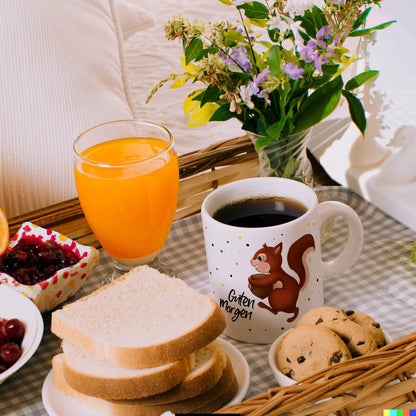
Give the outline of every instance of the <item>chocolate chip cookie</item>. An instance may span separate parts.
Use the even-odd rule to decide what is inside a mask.
[[[305,313],[296,325],[296,327],[307,325],[325,326],[335,332],[347,345],[353,357],[364,355],[377,349],[378,345],[367,326],[360,325],[349,318],[344,310],[330,306],[325,306],[321,307],[315,308]]]
[[[343,320],[347,319],[345,312],[341,309],[335,307],[329,306],[321,306],[323,307],[318,307],[311,310],[305,313],[301,318],[296,325],[297,326],[312,325],[316,325],[329,322],[336,320],[343,319]]]
[[[339,319],[321,323],[316,326],[323,326],[333,331],[345,342],[351,353],[352,357],[362,356],[376,350],[377,349],[377,345],[369,330],[347,318],[343,319]]]
[[[345,343],[331,330],[324,326],[316,325],[305,325],[296,327],[287,333],[283,338],[277,353],[277,360],[281,371],[286,375],[297,381],[301,380],[336,363],[345,361],[351,358],[351,354]]]
[[[375,341],[378,349],[379,348],[385,345],[385,339],[384,334],[379,324],[370,316],[363,312],[351,310],[344,311],[347,318],[360,325],[368,329],[372,335]]]

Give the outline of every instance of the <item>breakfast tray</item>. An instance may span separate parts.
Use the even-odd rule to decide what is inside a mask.
[[[345,273],[326,279],[324,283],[326,304],[348,309],[360,310],[373,316],[394,340],[414,332],[416,325],[415,303],[416,295],[416,265],[410,261],[412,242],[416,240],[415,233],[386,215],[350,190],[342,187],[325,187],[316,190],[320,200],[336,200],[346,203],[355,209],[360,216],[365,230],[365,241],[362,253],[357,263]],[[42,342],[36,353],[24,367],[0,386],[0,415],[21,416],[47,416],[41,397],[42,385],[51,368],[51,358],[60,351],[60,342],[50,331],[50,313],[44,314],[45,332]],[[168,241],[161,255],[161,261],[176,271],[177,276],[202,293],[209,294],[208,276],[200,214],[195,214],[174,222]],[[248,362],[251,375],[247,399],[259,395],[263,395],[277,386],[267,360],[269,346],[243,343],[228,338],[226,339],[240,350]],[[82,289],[76,294],[76,298],[86,295],[100,286],[101,279],[111,268],[111,259],[100,249],[100,260],[91,273]],[[344,240],[343,224],[335,222],[333,234],[324,242],[323,251],[332,256]]]
[[[316,188],[320,201],[337,200],[350,205],[359,215],[364,225],[365,241],[362,253],[357,263],[348,272],[325,279],[325,304],[342,308],[360,310],[373,316],[394,340],[414,332],[416,325],[415,303],[416,295],[416,265],[410,261],[412,242],[416,240],[416,233],[394,220],[350,190],[342,187],[333,186]],[[256,176],[258,167],[257,155],[246,135],[238,138],[222,142],[205,149],[179,157],[181,182],[178,209],[168,240],[160,257],[161,261],[174,270],[178,276],[198,291],[209,295],[208,277],[201,221],[199,212],[201,203],[207,194],[217,187],[235,180]],[[42,403],[42,385],[51,368],[51,358],[60,351],[60,341],[50,331],[50,313],[43,314],[45,331],[40,347],[28,363],[0,386],[0,415],[21,416],[47,416],[46,411]],[[56,230],[84,244],[100,247],[83,216],[78,200],[74,199],[10,220],[11,233],[18,229],[24,220],[29,220],[38,225]],[[246,357],[250,370],[250,379],[246,399],[266,394],[277,386],[267,360],[269,346],[243,343],[227,338]],[[111,259],[100,249],[100,260],[86,280],[85,284],[71,301],[84,296],[100,286],[102,279],[111,268]],[[335,221],[333,233],[324,241],[323,251],[328,257],[336,254],[345,237],[344,223]]]

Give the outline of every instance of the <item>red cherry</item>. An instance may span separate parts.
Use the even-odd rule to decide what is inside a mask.
[[[6,342],[0,349],[0,358],[4,363],[9,364],[14,363],[17,361],[21,354],[21,350],[19,346],[16,343],[12,342]]]
[[[12,319],[8,320],[2,328],[3,335],[4,335],[7,340],[12,341],[19,342],[22,340],[25,330],[24,324],[19,320],[14,318],[15,319]]]

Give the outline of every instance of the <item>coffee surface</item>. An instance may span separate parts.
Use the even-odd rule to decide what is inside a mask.
[[[220,208],[214,213],[213,218],[225,224],[241,227],[253,228],[273,226],[289,222],[299,217],[305,213],[307,209],[302,203],[293,199],[280,197],[266,197],[262,198],[250,198],[234,202],[226,205]]]

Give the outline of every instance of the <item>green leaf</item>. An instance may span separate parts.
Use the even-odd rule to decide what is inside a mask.
[[[369,80],[373,78],[378,76],[379,72],[380,71],[374,70],[368,70],[357,75],[351,79],[346,83],[345,88],[347,90],[352,90],[359,87]]]
[[[360,100],[353,94],[346,90],[342,90],[342,94],[347,100],[352,121],[354,122],[361,132],[364,137],[366,126],[366,122],[365,111],[363,106]]]
[[[198,61],[209,55],[207,54],[214,54],[218,53],[219,50],[218,47],[211,46],[202,50],[198,57],[195,58],[194,61]]]
[[[249,19],[251,24],[256,26],[258,27],[265,28],[267,25],[267,21],[263,19]]]
[[[321,9],[315,5],[314,5],[312,9],[312,13],[314,20],[316,24],[315,27],[322,28],[320,27],[324,26],[328,24],[328,22],[326,18],[325,15]]]
[[[188,64],[193,60],[199,57],[199,56],[203,50],[203,44],[202,40],[198,38],[194,38],[186,48],[185,46],[185,60],[186,64]]]
[[[226,31],[223,33],[225,39],[238,42],[244,42],[245,40],[244,36],[238,31],[233,29],[231,30]]]
[[[305,32],[301,30],[298,30],[298,32],[301,36],[305,43],[305,44],[310,40],[310,36]]]
[[[308,35],[313,38],[317,37],[316,36],[316,29],[313,20],[305,16],[305,17],[302,18],[302,22],[301,27],[303,27]]]
[[[263,147],[269,144],[272,140],[273,139],[269,136],[259,136],[254,145],[255,147],[255,151],[257,152]]]
[[[244,3],[236,7],[239,9],[243,9],[245,13],[245,16],[250,19],[261,19],[263,20],[269,17],[269,11],[267,7],[263,4],[259,2],[253,1],[252,2]]]
[[[217,109],[213,114],[210,119],[210,121],[225,121],[230,119],[234,117],[235,113],[230,111],[230,105],[231,104],[227,103],[217,108]]]
[[[282,119],[277,122],[271,125],[267,130],[267,135],[273,139],[278,139],[283,128],[285,124],[286,119]]]
[[[280,38],[280,34],[279,30],[275,29],[269,29],[268,31],[269,37],[272,42],[278,42]]]
[[[193,99],[201,102],[201,107],[205,104],[209,102],[215,102],[220,99],[219,98],[222,93],[218,87],[214,85],[211,85],[206,88],[201,94],[196,95]]]
[[[393,20],[373,27],[371,28],[359,30],[356,30],[352,32],[347,36],[351,37],[358,37],[366,35],[375,31],[384,29],[397,21],[395,20]]]
[[[220,2],[226,5],[234,5],[232,1],[231,3],[231,0],[219,0]]]
[[[352,28],[353,30],[357,30],[365,21],[371,10],[371,7],[368,7],[362,12],[360,17],[355,21]]]
[[[269,50],[267,60],[269,64],[269,66],[270,72],[272,76],[280,77],[281,70],[280,69],[280,49],[278,45],[273,45]]]
[[[307,129],[318,123],[334,111],[338,104],[340,99],[343,86],[343,82],[341,74],[334,79],[312,93],[304,102],[295,116],[294,119],[295,128],[293,132],[294,133]]]

